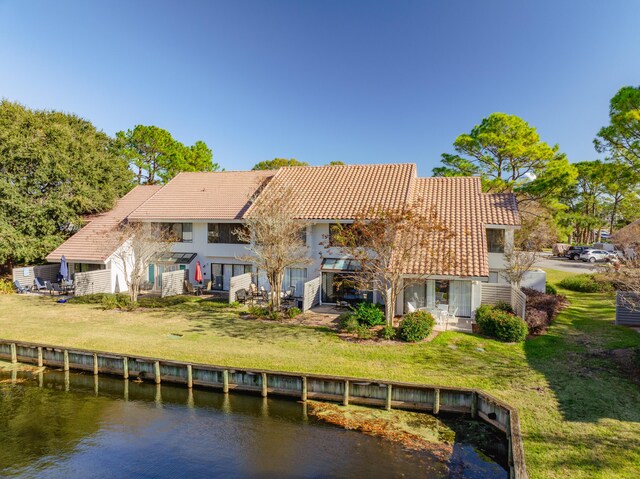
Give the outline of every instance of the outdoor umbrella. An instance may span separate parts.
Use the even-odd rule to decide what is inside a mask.
[[[66,259],[64,255],[61,258],[60,263],[59,276],[62,280],[67,281],[68,279],[68,267]]]
[[[198,261],[197,261],[195,273],[195,281],[199,283],[202,283],[203,279],[202,271],[200,262]]]

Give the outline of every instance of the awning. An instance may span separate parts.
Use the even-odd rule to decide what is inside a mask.
[[[322,262],[321,270],[326,271],[356,271],[360,269],[360,265],[359,261],[350,259],[343,259],[325,258]]]
[[[196,253],[174,253],[167,256],[162,256],[155,260],[158,263],[185,264],[190,264],[197,255]]]

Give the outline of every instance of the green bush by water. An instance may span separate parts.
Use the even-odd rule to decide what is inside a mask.
[[[528,332],[527,324],[521,318],[490,305],[482,305],[476,311],[475,320],[482,334],[506,342],[521,342],[525,340]]]
[[[435,320],[431,314],[425,311],[415,311],[404,316],[401,322],[398,330],[398,334],[401,339],[408,342],[416,342],[427,338],[432,331],[435,324]]]

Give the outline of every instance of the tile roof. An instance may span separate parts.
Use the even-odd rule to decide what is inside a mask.
[[[357,215],[375,207],[384,207],[395,208],[404,206],[409,193],[411,183],[416,176],[416,164],[379,164],[377,165],[343,165],[296,167],[286,167],[279,169],[270,185],[282,184],[294,189],[298,196],[296,203],[296,216],[305,219],[345,220],[354,219]]]
[[[271,171],[230,171],[228,172],[184,172],[179,174],[170,181],[155,194],[134,211],[129,218],[134,221],[155,220],[209,220],[218,219],[227,220],[240,219],[249,205],[249,199],[267,179],[273,176],[275,172]]]
[[[437,248],[427,248],[423,251],[418,251],[408,264],[403,266],[403,273],[411,274],[447,275],[465,277],[487,277],[489,272],[485,225],[519,225],[519,219],[515,199],[512,194],[502,194],[498,195],[482,193],[480,177],[435,177],[433,178],[416,178],[413,183],[412,200],[420,202],[425,213],[436,212],[439,219],[448,226],[455,236],[440,243],[436,240]]]
[[[119,200],[113,209],[102,214],[92,216],[87,224],[46,257],[48,262],[59,262],[62,255],[69,261],[84,262],[105,262],[117,248],[119,243],[115,228],[135,209],[155,193],[160,190],[161,186],[145,186],[136,187]]]

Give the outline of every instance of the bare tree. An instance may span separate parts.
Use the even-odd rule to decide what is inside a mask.
[[[536,251],[526,251],[521,249],[517,249],[514,245],[507,245],[504,250],[505,264],[505,268],[501,274],[507,281],[519,288],[526,272],[530,270],[539,260],[539,253]]]
[[[624,259],[614,260],[605,275],[614,285],[617,290],[627,294],[621,294],[621,301],[633,310],[640,311],[640,220],[620,230],[614,235],[613,239],[616,246],[622,250],[624,254]]]
[[[394,312],[397,299],[408,285],[427,278],[429,273],[411,275],[411,279],[407,278],[406,267],[419,257],[421,265],[428,265],[421,270],[428,271],[436,262],[444,271],[452,261],[455,248],[449,247],[455,234],[440,220],[436,210],[426,208],[420,199],[408,206],[399,208],[377,207],[358,215],[352,224],[335,224],[324,246],[336,248],[357,262],[358,270],[344,273],[363,290],[378,290],[383,294],[386,306],[386,320],[389,325],[393,324]]]
[[[121,261],[125,278],[131,301],[136,302],[140,291],[140,287],[148,267],[153,261],[171,254],[171,242],[174,238],[169,231],[157,226],[143,223],[126,223],[119,229],[119,247],[114,256]]]
[[[245,218],[244,228],[238,228],[234,232],[239,240],[246,242],[250,254],[239,258],[243,261],[250,262],[256,265],[258,269],[265,272],[271,291],[269,305],[272,312],[280,309],[280,293],[282,289],[285,269],[295,267],[302,267],[311,263],[306,242],[306,232],[309,222],[298,218],[295,213],[299,211],[300,197],[294,189],[279,183],[277,179],[272,179],[268,185],[256,193]]]

